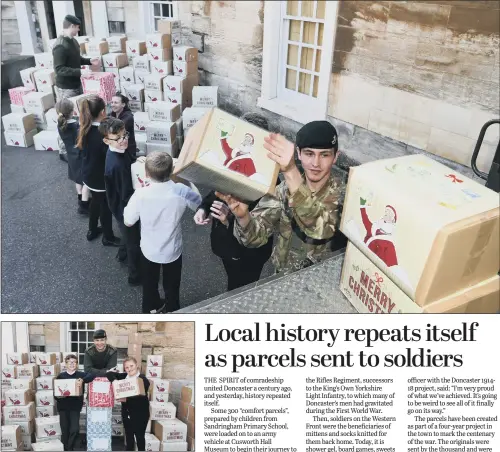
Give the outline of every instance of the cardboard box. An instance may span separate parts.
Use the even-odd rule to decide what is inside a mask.
[[[34,135],[38,133],[37,129],[33,129],[33,130],[25,134],[19,133],[4,132],[4,136],[6,144],[10,146],[23,147],[29,147],[33,145],[33,141]]]
[[[37,438],[43,438],[52,437],[57,435],[61,435],[61,429],[59,419],[59,415],[55,415],[57,416],[52,416],[40,418],[35,419],[35,424],[36,434]]]
[[[99,64],[97,65],[85,65],[81,66],[82,71],[83,70],[89,70],[92,72],[103,72],[104,68],[102,59],[102,55],[101,55],[97,53],[95,54],[88,54],[82,55],[82,57],[91,59],[98,58],[99,60]]]
[[[142,346],[143,345],[139,344],[130,343],[130,339],[127,352],[128,356],[134,356],[141,355],[142,351]]]
[[[156,438],[153,434],[149,433],[145,434],[146,445],[145,450],[150,451],[160,451],[161,449],[161,443],[158,438]]]
[[[146,46],[148,50],[155,49],[166,49],[171,48],[172,44],[171,42],[171,38],[170,34],[164,33],[155,33],[151,34],[146,34]]]
[[[24,86],[32,91],[36,90],[35,73],[36,71],[40,70],[39,68],[35,67],[29,67],[31,68],[24,69],[19,72]]]
[[[114,397],[113,390],[111,384],[107,378],[103,377],[96,377],[88,386],[88,408],[112,408],[114,405]]]
[[[52,52],[45,52],[43,53],[38,53],[34,54],[35,62],[37,68],[42,69],[53,69],[53,57]]]
[[[192,101],[194,107],[211,108],[218,106],[218,86],[195,86],[192,90]]]
[[[153,367],[162,367],[163,365],[163,355],[147,355],[147,365]]]
[[[56,112],[55,108],[50,108],[45,114],[45,118],[47,125],[48,130],[57,130],[58,116],[57,112]]]
[[[28,405],[29,403],[34,401],[34,395],[32,389],[12,389],[5,392],[6,404],[8,406]]]
[[[75,36],[75,38],[79,44],[85,43],[90,41],[91,37],[84,35],[80,36]]]
[[[139,112],[134,114],[134,131],[136,134],[139,133],[146,133],[146,128],[147,126],[151,121],[148,114],[144,112]],[[129,346],[135,342],[131,342],[131,335],[129,335]],[[139,344],[141,343],[143,342],[139,342]],[[134,334],[136,333],[131,333]],[[139,340],[141,339],[136,339]]]
[[[164,101],[167,102],[178,105],[181,107],[181,111],[182,111],[190,105],[188,94],[187,92],[179,93],[164,92]]]
[[[187,451],[188,449],[188,443],[185,441],[170,441],[168,442],[162,442],[162,451]]]
[[[145,90],[144,93],[145,97],[145,101],[151,103],[162,102],[163,100],[163,92],[161,91],[149,90]]]
[[[84,93],[87,94],[96,94],[100,96],[106,102],[110,102],[116,91],[114,75],[108,72],[94,73],[82,75],[81,79]]]
[[[146,141],[147,139],[146,134],[142,133],[139,133],[135,135],[136,141],[137,151],[137,155],[146,155],[147,151],[147,145]]]
[[[119,69],[113,68],[106,68],[105,71],[106,73],[110,73],[113,75],[115,94],[117,91],[121,91],[121,86],[119,74]]]
[[[85,44],[85,53],[88,54],[95,54],[104,55],[109,53],[109,43],[105,41],[102,41],[93,39],[86,43]]]
[[[22,389],[35,390],[35,381],[32,377],[28,379],[14,379],[12,380],[11,389]]]
[[[130,379],[118,380],[113,381],[113,385],[114,395],[116,399],[121,399],[134,396],[141,395],[146,395],[144,385],[142,378],[128,378]]]
[[[53,86],[55,83],[55,73],[53,69],[43,69],[35,72],[35,81],[38,92],[44,92],[53,93]]]
[[[126,42],[126,52],[128,55],[139,56],[143,55],[147,53],[146,43],[145,41],[135,40],[130,40]]]
[[[120,82],[122,85],[123,83],[127,84],[127,83],[133,86],[134,86],[135,82],[135,78],[134,71],[133,67],[128,66],[118,70],[120,71],[119,72]]]
[[[39,417],[46,417],[55,416],[57,413],[56,406],[50,405],[48,406],[36,406],[35,411],[37,419]]]
[[[124,435],[124,426],[122,425],[112,425],[112,430],[111,435],[115,437],[123,437]]]
[[[150,61],[151,67],[154,61],[161,62],[165,62],[171,60],[172,60],[173,55],[172,54],[172,49],[170,48],[156,49],[152,49],[148,48],[148,52],[147,54]]]
[[[377,267],[356,247],[352,243],[348,243],[342,272],[340,288],[342,292],[358,312],[365,313],[497,313],[500,309],[500,278],[496,276],[480,283],[425,306],[421,307],[414,302],[386,275]]]
[[[151,73],[154,74],[168,75],[173,74],[173,65],[172,60],[164,61],[162,61],[152,60],[150,64],[151,68]]]
[[[171,144],[176,141],[176,126],[174,122],[153,121],[148,124],[146,128],[147,140],[148,143]]]
[[[27,451],[31,451],[32,449],[32,443],[36,442],[35,441],[35,437],[32,433],[32,435],[23,435],[21,436],[22,444],[22,450]]]
[[[32,364],[36,364],[36,359],[37,355],[41,352],[29,352],[29,363]]]
[[[27,422],[35,418],[35,405],[33,402],[29,402],[27,405],[19,406],[4,406],[2,410],[4,419],[6,423],[19,422]]]
[[[153,433],[161,442],[177,441],[181,442],[186,441],[187,433],[187,425],[177,419],[173,418],[168,420],[158,421],[153,422]]]
[[[129,333],[129,345],[132,344],[141,344],[142,346],[142,339],[143,334],[141,333]],[[143,117],[142,113],[141,115],[141,119]]]
[[[25,106],[20,105],[10,104],[10,107],[11,113],[18,114],[22,114],[26,113],[24,107]]]
[[[187,78],[182,76],[174,75],[167,75],[163,81],[163,89],[165,93],[182,93],[186,88],[186,84]]]
[[[112,446],[111,435],[109,436],[99,436],[88,438],[87,445],[87,451],[110,451]]]
[[[39,133],[34,137],[35,150],[39,150],[52,151],[59,150],[58,135],[58,131],[51,131],[47,130]],[[41,375],[45,375],[42,372],[42,368],[46,366],[41,366],[40,371]]]
[[[55,106],[55,100],[53,92],[48,93],[42,92],[30,92],[24,96],[23,100],[25,109],[26,108],[44,109],[42,110],[45,111]]]
[[[128,65],[128,59],[125,53],[109,53],[102,56],[103,64],[105,69],[109,68],[113,69],[117,69],[125,67]]]
[[[24,98],[25,96],[33,91],[32,89],[24,86],[20,87],[18,87],[12,88],[8,90],[11,103],[15,105],[24,106]]]
[[[52,376],[56,377],[60,372],[60,364],[53,364],[55,365],[45,366],[40,366],[39,368],[40,376]],[[60,354],[56,354],[56,362],[61,360],[57,360],[57,355],[61,355]],[[37,136],[42,134],[45,132],[41,132]],[[55,133],[53,132],[48,132],[51,133]],[[50,150],[52,149],[48,149],[46,150]]]
[[[36,406],[54,406],[55,404],[55,400],[53,390],[37,390],[35,394],[35,398]]]
[[[166,394],[168,395],[170,387],[170,381],[165,379],[150,379],[150,391],[153,396],[157,394]]]
[[[174,404],[170,402],[166,403],[160,403],[150,402],[150,420],[168,420],[175,419],[176,413],[176,408]],[[160,439],[162,438],[156,434],[156,431],[154,431],[155,435]]]
[[[179,119],[175,121],[176,127],[176,131],[177,137],[182,136],[183,134],[183,120],[181,116]]]
[[[173,66],[174,75],[177,75],[188,76],[192,74],[197,73],[198,69],[198,62],[196,61],[186,62],[178,61],[174,61]]]
[[[166,143],[156,143],[146,142],[146,155],[148,155],[152,152],[164,152],[170,155],[175,159],[178,155],[179,150],[179,146],[177,138],[170,144]],[[174,163],[175,166],[175,160]]]
[[[55,377],[52,376],[42,377],[43,376],[36,378],[36,389],[37,391],[44,390],[53,390],[54,388],[54,383]]]
[[[137,71],[135,72],[136,82],[144,85],[145,80],[146,76],[150,75],[150,73],[149,72],[141,71]]]
[[[112,418],[111,421],[113,426],[122,426],[123,424],[123,419],[121,415],[122,414],[112,414]],[[121,406],[121,403],[118,404]]]
[[[127,348],[128,346],[128,336],[126,335],[117,335],[115,336],[108,336],[107,342],[111,345],[116,348]]]
[[[34,379],[39,376],[38,371],[38,366],[33,364],[24,364],[26,365],[17,366],[17,378],[25,378],[29,379],[32,378]]]
[[[437,162],[419,154],[376,161],[352,168],[349,177],[340,229],[369,259],[413,300],[422,307],[493,277],[497,275],[500,264],[500,211],[497,193]]]
[[[48,127],[45,111],[41,108],[36,108],[26,107],[26,112],[33,115],[36,126],[39,129],[47,129]]]
[[[131,165],[131,172],[132,182],[134,190],[147,186],[149,186],[151,182],[149,178],[146,178],[145,173],[145,160],[138,160]]]
[[[127,51],[127,39],[126,37],[118,36],[107,37],[106,40],[108,43],[109,52],[126,53]]]
[[[209,112],[209,109],[196,107],[192,107],[184,109],[182,117],[183,121],[183,130],[189,129],[195,125],[199,120]]]
[[[178,404],[177,417],[185,423],[187,423],[190,421],[194,421],[194,406],[187,402],[185,402],[181,400]]]
[[[150,91],[162,91],[163,87],[162,81],[164,77],[163,75],[157,74],[153,74],[146,76],[144,79],[144,86],[145,90]]]
[[[55,397],[60,397],[79,396],[83,394],[83,386],[78,387],[76,379],[56,379],[54,382],[54,393]]]
[[[2,121],[3,125],[5,131],[10,133],[25,134],[36,128],[36,124],[35,119],[33,115],[29,113],[18,114],[10,113],[2,117]],[[9,356],[24,355],[27,357],[27,354],[7,354],[7,361],[10,365]],[[21,364],[25,364],[24,362]]]
[[[171,35],[175,33],[181,33],[182,29],[181,28],[181,22],[179,21],[163,20],[159,20],[157,23],[157,29],[159,33],[167,34]]]
[[[274,194],[276,181],[279,169],[277,164],[267,157],[267,152],[264,148],[264,137],[268,137],[268,132],[218,109],[210,109],[207,114],[194,125],[187,135],[173,174],[190,181],[224,193],[230,193],[243,200],[254,201],[267,194]]]
[[[190,385],[187,385],[182,387],[181,392],[181,401],[185,402],[189,404],[194,405],[195,403],[195,397],[194,386]]]
[[[162,377],[162,367],[153,367],[147,366],[145,374],[148,379],[150,378],[153,379],[161,379]]]
[[[169,102],[157,102],[149,106],[148,114],[150,121],[161,122],[175,123],[181,116],[181,111],[180,106]]]
[[[193,47],[185,46],[173,46],[173,56],[175,61],[186,62],[198,61],[198,49]]]
[[[57,359],[55,353],[39,353],[36,357],[38,365],[43,366],[53,365],[56,364]]]
[[[59,438],[58,440],[52,440],[48,441],[36,442],[32,444],[33,451],[64,451],[64,447],[62,442],[61,442]]]
[[[146,54],[139,56],[135,56],[133,60],[133,67],[135,71],[139,71],[148,72],[149,74],[150,68],[150,60],[147,54]]]
[[[1,450],[21,450],[22,441],[21,428],[17,425],[2,425],[1,430]]]
[[[62,352],[55,352],[56,360],[56,364],[61,364],[63,360],[62,359]]]
[[[5,422],[6,425],[17,425],[20,427],[21,431],[21,435],[24,436],[33,435],[35,431],[35,421],[33,416],[33,419],[27,421],[9,420],[6,419]],[[33,411],[34,413],[34,409],[33,407]]]
[[[143,112],[144,108],[144,103],[140,101],[129,100],[129,108],[133,113],[142,112]],[[128,87],[125,89],[126,90]]]

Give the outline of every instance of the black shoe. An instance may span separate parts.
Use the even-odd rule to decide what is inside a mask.
[[[78,211],[77,209],[78,214],[87,215],[89,215],[89,201],[83,201],[79,200],[78,203]]]
[[[87,240],[90,241],[94,240],[95,239],[100,235],[102,234],[102,228],[100,227],[96,227],[98,228],[94,231],[89,230],[87,233]]]
[[[165,313],[165,307],[166,307],[164,303],[163,306],[158,309],[154,309],[149,312],[152,314],[156,314]]]
[[[127,252],[121,248],[120,248],[116,256],[116,259],[120,262],[125,262],[127,259]]]
[[[121,241],[120,238],[116,237],[111,238],[113,239],[108,239],[104,237],[103,236],[102,242],[103,246],[118,247],[121,245]]]
[[[68,163],[67,156],[67,154],[61,154],[60,152],[59,157],[59,159],[64,162]]]
[[[130,277],[129,275],[128,280],[128,284],[131,286],[140,286],[142,283],[141,277],[140,276],[136,277]]]

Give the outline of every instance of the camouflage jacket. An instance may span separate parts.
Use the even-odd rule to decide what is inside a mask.
[[[332,175],[322,188],[314,194],[304,182],[294,194],[290,195],[285,180],[277,187],[275,196],[265,195],[251,212],[251,221],[244,229],[235,221],[234,234],[240,243],[248,247],[259,247],[265,244],[274,231],[278,232],[277,242],[271,258],[277,272],[291,273],[320,261],[322,255],[329,251],[329,243],[316,245],[304,243],[293,231],[291,221],[286,211],[288,203],[289,212],[301,230],[308,236],[314,239],[329,239],[333,237],[340,218],[340,212],[339,205],[342,200],[343,186],[339,178]]]

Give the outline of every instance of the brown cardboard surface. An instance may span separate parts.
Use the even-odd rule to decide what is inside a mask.
[[[129,333],[129,335],[128,339],[129,345],[134,344],[138,344],[142,345],[142,335],[139,333]]]
[[[143,379],[141,378],[127,378],[129,379],[117,380],[113,381],[112,385],[113,387],[115,399],[119,399],[141,395],[146,395]]]
[[[130,343],[130,341],[129,340],[128,350],[127,348],[127,353],[129,356],[134,355],[141,355],[142,351],[142,344],[138,344]]]

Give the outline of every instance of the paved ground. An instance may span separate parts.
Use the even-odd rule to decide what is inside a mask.
[[[89,243],[85,237],[88,225],[87,218],[76,214],[77,198],[73,183],[67,179],[67,165],[59,160],[57,153],[5,146],[2,127],[1,168],[1,193],[2,313],[140,313],[141,289],[128,287],[126,267],[115,260],[116,249],[103,247],[99,240]],[[226,276],[220,260],[211,253],[209,237],[210,227],[196,227],[189,210],[183,218],[184,262],[181,291],[181,308],[225,292]],[[2,92],[2,115],[10,111],[8,97]],[[263,277],[270,274],[269,263],[264,270]]]

